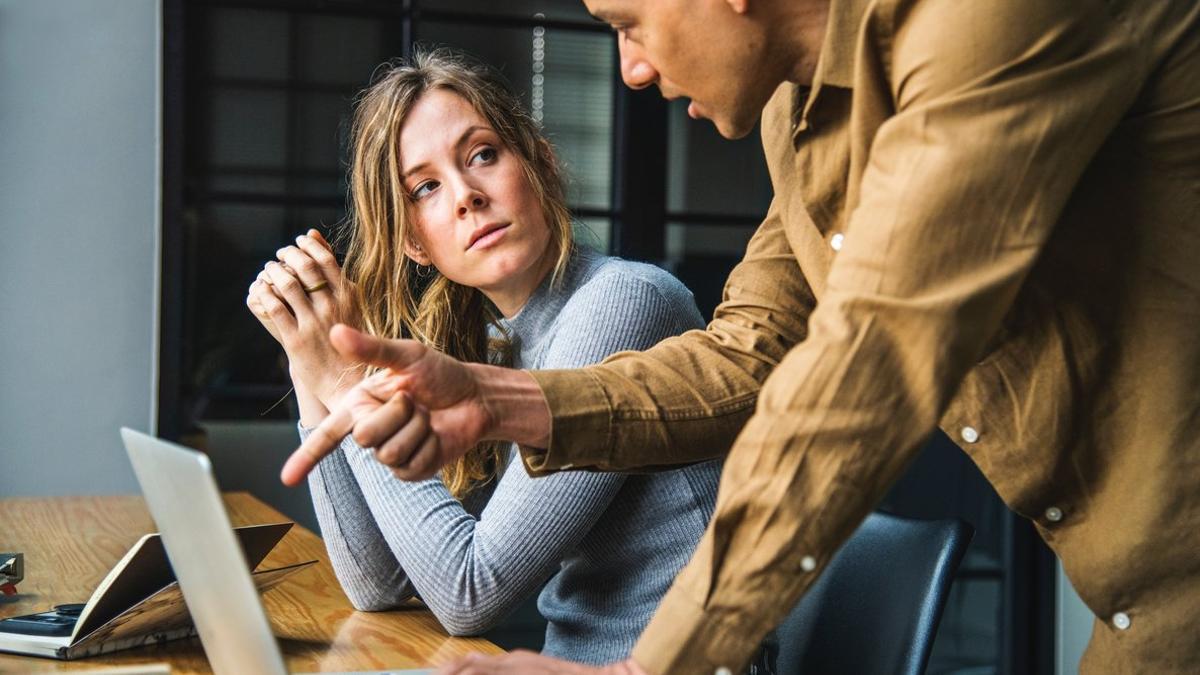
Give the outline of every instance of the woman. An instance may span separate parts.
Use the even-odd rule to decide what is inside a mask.
[[[314,231],[279,252],[251,287],[247,304],[286,349],[304,431],[320,423],[341,393],[365,375],[355,364],[342,362],[326,338],[334,322],[349,322],[377,335],[414,338],[461,359],[480,362],[504,360],[518,368],[573,368],[597,362],[615,351],[647,348],[663,338],[704,324],[687,289],[656,267],[602,256],[575,247],[559,169],[552,148],[512,95],[488,73],[444,52],[434,52],[384,72],[357,102],[353,132],[351,239],[344,277],[329,249]],[[396,479],[385,465],[388,447],[365,451],[349,438],[309,476],[317,516],[338,577],[356,608],[386,610],[417,594],[451,634],[471,636],[491,628],[545,581],[537,606],[549,622],[543,652],[577,661],[602,664],[626,656],[677,572],[689,558],[712,512],[720,468],[715,461],[648,476],[571,472],[531,480],[508,445],[481,445],[436,479],[410,484]]]

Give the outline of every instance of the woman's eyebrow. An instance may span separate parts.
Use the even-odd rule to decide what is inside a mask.
[[[456,149],[464,145],[470,136],[477,131],[490,131],[490,127],[483,125],[471,125],[464,130],[454,145]],[[427,167],[428,162],[422,162],[406,170],[402,170],[401,177],[402,181],[406,179],[411,175],[420,171]]]
[[[456,143],[455,148],[460,147],[465,144],[468,138],[477,131],[491,131],[490,127],[483,125],[472,125],[465,130]]]

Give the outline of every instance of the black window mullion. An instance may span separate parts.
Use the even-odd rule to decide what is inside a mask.
[[[657,262],[665,258],[668,106],[655,87],[634,91],[618,81],[614,93],[612,173],[612,204],[616,213],[612,227],[612,252],[626,258]],[[614,77],[620,79],[619,53],[615,51],[617,61],[614,67]]]
[[[185,124],[184,119],[185,69],[184,0],[164,0],[162,6],[162,96],[162,171],[160,262],[158,374],[156,432],[161,437],[176,441],[180,438],[184,359],[181,347],[186,342],[183,331],[184,259],[183,189],[185,172],[184,155]]]

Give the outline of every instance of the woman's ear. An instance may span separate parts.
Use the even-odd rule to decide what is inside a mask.
[[[409,240],[405,240],[403,247],[405,255],[419,265],[423,266],[427,266],[431,264],[431,260],[428,254],[420,244]]]

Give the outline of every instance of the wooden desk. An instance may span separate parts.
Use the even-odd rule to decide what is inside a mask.
[[[483,639],[450,638],[427,609],[409,609],[380,613],[356,613],[339,586],[320,537],[297,524],[262,563],[274,567],[315,559],[320,563],[298,573],[261,596],[290,671],[347,671],[435,666],[470,652],[498,653],[503,650]],[[0,550],[25,553],[25,580],[18,584],[19,595],[0,599],[0,618],[43,611],[66,602],[85,602],[109,570],[142,534],[157,531],[141,496],[109,496],[101,497],[21,498],[0,500]],[[0,673],[19,673],[82,670],[139,663],[170,662],[173,673],[211,673],[198,637],[162,645],[137,648],[77,661],[64,661],[0,654]],[[233,526],[290,520],[247,493],[231,493],[224,496]]]

